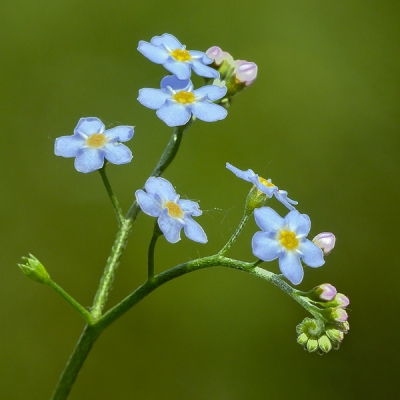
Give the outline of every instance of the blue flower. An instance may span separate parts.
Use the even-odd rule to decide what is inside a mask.
[[[253,183],[259,190],[265,194],[270,198],[273,196],[290,210],[294,210],[296,208],[291,205],[294,204],[295,206],[299,202],[289,199],[287,196],[287,191],[279,190],[277,186],[271,182],[271,178],[267,180],[261,177],[256,174],[250,169],[246,171],[242,171],[228,163],[226,163],[226,168],[232,172],[238,177],[246,181]]]
[[[146,181],[145,188],[146,191],[141,190],[137,190],[135,194],[137,202],[144,213],[154,217],[158,217],[158,224],[166,239],[173,244],[180,240],[180,232],[182,228],[188,238],[196,242],[207,243],[207,237],[204,231],[199,224],[192,219],[192,216],[200,216],[202,213],[197,203],[189,200],[183,200],[179,198],[170,182],[160,177],[151,177]]]
[[[157,64],[161,64],[169,71],[175,75],[180,79],[189,79],[191,74],[191,68],[197,75],[209,78],[219,78],[219,73],[214,69],[206,65],[214,61],[203,52],[197,51],[189,51],[172,35],[168,34],[164,34],[161,36],[156,36],[152,38],[150,43],[144,41],[140,41],[138,47],[138,51],[151,61]]]
[[[262,232],[256,232],[252,239],[252,250],[254,255],[265,261],[271,261],[279,257],[279,267],[283,275],[291,282],[296,285],[302,281],[304,274],[301,258],[306,265],[312,267],[318,267],[324,265],[324,259],[322,250],[312,242],[306,238],[311,228],[311,222],[309,218],[306,214],[301,214],[296,210],[290,211],[285,218],[280,217],[275,211],[268,207],[263,207],[254,210],[255,221],[262,230]]]
[[[193,86],[191,80],[181,80],[174,76],[166,76],[161,82],[161,89],[146,88],[139,90],[139,94],[138,101],[146,107],[156,110],[157,116],[169,126],[173,127],[184,125],[189,121],[192,115],[201,120],[208,122],[212,122],[224,119],[227,114],[226,109],[219,105],[213,103],[213,101],[220,99],[226,94],[227,88],[214,85],[208,85],[193,91]]]
[[[65,157],[75,157],[75,167],[78,172],[88,173],[103,167],[105,157],[110,162],[114,164],[124,164],[130,162],[132,158],[131,150],[119,142],[124,142],[129,140],[133,137],[134,129],[132,126],[118,126],[109,130],[105,130],[105,126],[98,118],[92,117],[80,118],[72,136],[63,136],[56,139],[55,144],[55,155]]]

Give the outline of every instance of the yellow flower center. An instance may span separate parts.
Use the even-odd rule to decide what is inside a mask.
[[[260,183],[261,183],[268,187],[274,187],[277,185],[275,185],[271,182],[270,182],[267,180],[261,177],[258,178],[258,179]]]
[[[299,243],[294,232],[290,231],[282,230],[279,233],[279,240],[282,245],[283,246],[288,250],[293,250],[297,248]]]
[[[187,92],[182,90],[182,91],[179,92],[173,95],[173,99],[177,102],[183,104],[189,104],[194,102],[195,98],[194,94],[191,92]]]
[[[177,49],[173,51],[169,54],[176,60],[181,62],[190,61],[191,59],[191,57],[188,51],[186,50]]]
[[[86,145],[91,148],[96,149],[97,149],[106,145],[107,143],[107,139],[104,134],[100,133],[95,133],[90,136],[90,137],[86,139]]]
[[[174,203],[176,202],[168,201],[170,202],[165,203],[163,208],[167,208],[168,210],[168,215],[173,218],[177,219],[181,219],[184,217],[184,213],[178,204]]]

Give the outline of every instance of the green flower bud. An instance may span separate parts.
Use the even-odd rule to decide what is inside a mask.
[[[344,337],[344,333],[341,331],[337,329],[333,328],[328,328],[326,331],[326,335],[329,337],[331,341],[336,343],[340,343],[342,342]]]
[[[50,277],[46,270],[39,260],[30,253],[29,257],[22,257],[23,263],[18,265],[24,274],[33,280],[42,283],[47,283],[50,281]]]
[[[332,344],[330,340],[327,335],[322,335],[318,340],[318,342],[319,348],[322,352],[327,353],[332,349]]]
[[[253,185],[250,191],[247,196],[245,206],[247,214],[248,213],[250,213],[254,211],[254,209],[262,207],[266,204],[269,198],[254,185]]]
[[[318,350],[318,340],[314,339],[309,339],[307,343],[307,350],[310,352],[314,352]]]
[[[297,344],[298,343],[301,345],[305,345],[309,339],[306,333],[302,333],[298,336],[297,340]]]

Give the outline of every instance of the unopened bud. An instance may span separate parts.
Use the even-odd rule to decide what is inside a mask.
[[[332,301],[335,297],[337,293],[337,292],[336,288],[332,285],[328,283],[324,283],[314,288],[306,294],[309,299],[316,301]]]
[[[328,336],[326,335],[322,335],[318,340],[318,344],[319,348],[322,352],[327,353],[332,349],[332,344]]]
[[[315,236],[313,240],[312,240],[314,244],[321,248],[325,256],[329,254],[333,249],[334,248],[336,239],[333,233],[327,232],[322,232]]]
[[[42,283],[46,283],[50,281],[50,277],[46,270],[39,260],[30,253],[29,257],[22,257],[23,263],[19,264],[18,265],[24,274],[33,280]]]

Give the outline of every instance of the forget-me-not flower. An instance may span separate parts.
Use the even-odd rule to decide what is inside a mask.
[[[213,101],[220,99],[226,94],[227,88],[223,86],[210,85],[194,90],[191,80],[181,80],[174,76],[166,76],[161,82],[161,89],[144,88],[139,90],[139,94],[138,101],[146,107],[156,110],[157,116],[169,126],[173,127],[184,125],[189,121],[192,115],[201,120],[208,122],[212,122],[224,119],[227,114],[227,110],[221,106],[213,103]]]
[[[255,221],[262,230],[261,232],[256,232],[252,239],[252,250],[254,255],[265,261],[271,261],[279,257],[279,267],[283,275],[291,282],[296,285],[302,281],[304,274],[301,258],[306,265],[312,267],[318,267],[324,265],[324,259],[322,250],[311,241],[306,239],[311,227],[311,222],[309,218],[306,214],[300,214],[297,210],[293,210],[288,213],[285,218],[280,217],[274,210],[268,207],[262,207],[254,210]]]
[[[105,157],[110,162],[114,164],[124,164],[130,162],[133,156],[130,149],[121,143],[129,140],[133,137],[134,129],[132,126],[118,126],[105,131],[105,126],[99,118],[92,117],[80,118],[72,136],[63,136],[56,139],[55,144],[55,154],[64,157],[75,157],[75,167],[78,172],[88,173],[103,167]]]
[[[137,190],[135,194],[138,203],[143,212],[151,216],[158,218],[158,224],[166,239],[173,244],[180,240],[180,232],[182,228],[188,238],[196,242],[207,243],[207,237],[203,229],[197,222],[192,219],[192,216],[200,216],[202,212],[196,202],[179,198],[170,182],[163,178],[159,177],[151,177],[146,181],[145,190]]]
[[[157,64],[161,64],[169,71],[175,75],[180,79],[189,79],[191,74],[191,68],[197,75],[209,78],[219,78],[219,73],[214,69],[206,65],[214,61],[203,52],[190,50],[188,51],[173,35],[165,33],[161,36],[156,36],[152,38],[150,43],[143,41],[139,41],[138,50],[140,52],[151,61]]]
[[[250,169],[246,171],[241,170],[226,162],[226,168],[232,172],[238,177],[246,181],[253,183],[259,190],[265,194],[270,198],[273,196],[290,210],[294,210],[293,203],[295,206],[299,202],[289,199],[287,196],[287,192],[283,190],[279,190],[277,186],[271,182],[271,178],[267,180],[261,177],[256,174]]]

